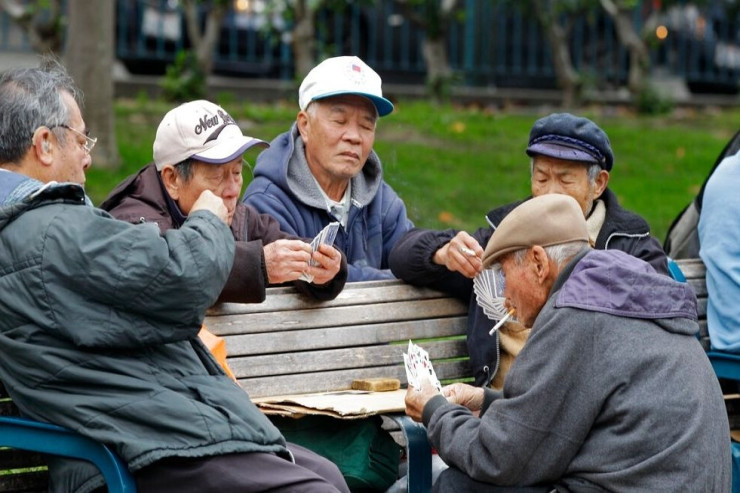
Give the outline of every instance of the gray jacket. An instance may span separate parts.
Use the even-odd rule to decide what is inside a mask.
[[[448,403],[442,396],[435,396],[424,408],[424,419],[431,440],[443,460],[477,480],[503,485],[554,485],[559,491],[672,492],[677,491],[728,492],[731,486],[729,425],[720,387],[704,351],[697,340],[696,300],[691,287],[657,273],[646,263],[618,250],[593,251],[573,261],[560,275],[535,322],[527,342],[508,374],[502,393],[486,389],[490,404],[477,419],[466,408]]]
[[[0,308],[0,377],[24,416],[68,427],[112,447],[134,472],[164,457],[195,457],[241,452],[274,452],[289,457],[281,434],[226,375],[197,337],[206,309],[216,300],[230,271],[234,253],[234,239],[228,227],[211,213],[198,211],[190,215],[181,228],[162,235],[156,225],[134,225],[111,218],[106,212],[86,205],[83,188],[74,184],[52,185],[27,196],[28,181],[19,180],[17,174],[0,171]],[[91,466],[83,462],[59,460],[50,465],[52,490],[88,492],[102,485],[102,479]]]

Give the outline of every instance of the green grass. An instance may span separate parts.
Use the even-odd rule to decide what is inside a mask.
[[[549,111],[526,110],[504,111],[475,107],[437,106],[423,102],[399,101],[394,113],[380,120],[374,148],[383,161],[385,177],[407,204],[410,218],[420,227],[474,230],[485,225],[484,214],[492,208],[523,197],[529,193],[529,161],[524,152],[531,124]],[[695,195],[720,151],[740,126],[740,109],[724,110],[711,109],[691,110],[681,109],[662,117],[638,117],[618,108],[594,107],[577,112],[596,121],[609,135],[615,155],[610,185],[625,207],[643,215],[661,243],[673,218]],[[119,101],[116,105],[117,139],[123,163],[119,170],[110,171],[94,167],[88,172],[88,194],[98,204],[118,182],[151,160],[152,145],[157,124],[172,104],[142,99]],[[239,122],[245,133],[268,140],[289,127],[298,111],[294,101],[255,105],[235,100],[231,95],[222,94],[217,99]],[[251,150],[246,157],[252,163],[258,154]],[[247,169],[245,182],[250,181]]]

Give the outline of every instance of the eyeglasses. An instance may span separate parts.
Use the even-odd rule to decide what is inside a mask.
[[[69,130],[85,138],[85,143],[81,144],[82,148],[84,149],[87,154],[90,154],[94,147],[98,139],[96,138],[92,138],[85,134],[65,124],[61,124],[50,127],[51,129],[59,127]]]

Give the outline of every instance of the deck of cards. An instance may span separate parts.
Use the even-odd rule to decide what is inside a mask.
[[[331,222],[320,231],[313,239],[310,244],[313,252],[317,251],[321,244],[325,244],[332,245],[336,237],[340,224],[339,222]],[[308,282],[313,282],[313,276],[310,275],[304,272],[299,279]],[[314,266],[319,265],[313,260],[309,260],[309,265]]]
[[[408,352],[403,354],[408,384],[418,391],[423,384],[425,379],[428,379],[429,381],[436,390],[441,392],[442,387],[437,377],[427,352],[419,346],[409,341]]]
[[[504,281],[498,269],[483,269],[473,280],[473,289],[476,296],[476,301],[488,318],[492,320],[500,320],[507,315],[507,310],[505,306],[504,287]]]

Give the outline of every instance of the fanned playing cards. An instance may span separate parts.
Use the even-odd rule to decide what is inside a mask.
[[[441,392],[442,387],[437,377],[427,352],[419,346],[409,340],[408,352],[403,354],[408,384],[418,390],[420,390],[423,383],[423,379],[426,377],[436,390]]]
[[[477,302],[487,317],[492,320],[500,320],[506,316],[508,311],[505,306],[505,299],[503,291],[504,286],[503,277],[494,269],[483,269],[473,280],[473,288]]]
[[[310,244],[313,252],[317,251],[321,244],[325,244],[332,245],[336,237],[340,224],[339,222],[331,222],[320,231],[313,239]],[[314,277],[304,272],[299,279],[308,282],[312,282]],[[308,265],[314,266],[319,265],[314,260],[310,260]]]

